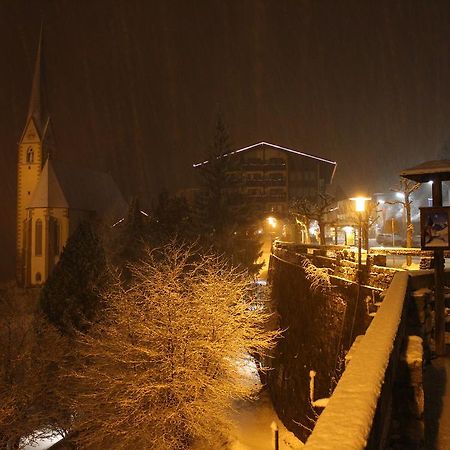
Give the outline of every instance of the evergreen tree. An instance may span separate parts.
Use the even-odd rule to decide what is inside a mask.
[[[112,250],[113,256],[112,260],[119,268],[124,269],[126,265],[132,262],[138,261],[143,255],[142,251],[144,242],[146,242],[148,237],[148,222],[147,217],[141,210],[139,199],[136,197],[131,200],[127,215],[123,221],[117,225],[113,231],[113,248]]]
[[[194,228],[191,209],[184,197],[170,196],[167,191],[163,191],[159,194],[157,202],[152,212],[150,238],[151,243],[155,246],[163,245],[174,239],[186,242],[190,242],[196,239],[197,234]]]
[[[204,234],[215,235],[220,235],[228,228],[233,217],[233,213],[231,210],[232,199],[229,190],[233,180],[230,175],[231,165],[231,158],[223,156],[230,152],[230,138],[222,118],[218,116],[213,142],[206,156],[207,163],[200,168],[201,184],[201,194],[199,200],[199,224],[200,228]]]
[[[101,299],[99,292],[104,285],[104,273],[106,265],[105,253],[102,244],[89,222],[82,222],[68,241],[62,253],[60,260],[50,275],[41,293],[40,304],[42,310],[50,322],[63,334],[71,334],[74,330],[85,331],[91,321],[94,321],[101,306]]]
[[[200,167],[201,191],[197,205],[197,228],[200,234],[202,243],[206,246],[211,246],[224,255],[232,265],[246,268],[250,273],[255,274],[260,270],[262,264],[256,264],[256,261],[261,254],[261,244],[256,234],[252,232],[257,218],[253,211],[243,200],[241,193],[241,181],[239,167],[239,161],[230,154],[231,147],[229,134],[220,115],[217,120],[213,143],[206,158],[207,162]]]

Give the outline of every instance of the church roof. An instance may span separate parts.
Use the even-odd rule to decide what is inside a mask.
[[[94,212],[102,216],[122,214],[126,211],[126,204],[112,176],[106,173],[77,167],[48,158],[41,173],[39,181],[27,208],[66,208]]]

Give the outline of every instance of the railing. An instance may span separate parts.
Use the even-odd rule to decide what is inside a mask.
[[[386,443],[389,429],[390,415],[387,411],[391,402],[392,388],[401,345],[404,335],[404,306],[408,283],[408,273],[399,271],[394,277],[383,302],[374,319],[356,348],[349,363],[335,389],[325,409],[320,416],[304,448],[308,450],[361,450],[367,448],[383,448]]]

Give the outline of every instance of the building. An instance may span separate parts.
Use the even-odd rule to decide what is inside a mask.
[[[332,181],[336,168],[336,162],[284,147],[265,142],[261,142],[256,144],[236,150],[221,156],[227,164],[227,169],[230,173],[230,191],[235,191],[237,197],[243,198],[244,202],[250,205],[257,211],[263,214],[270,213],[287,214],[290,202],[295,199],[304,198],[314,201],[320,193],[324,193]],[[196,168],[204,167],[208,161],[192,165]]]
[[[42,38],[40,38],[37,54],[28,112],[24,129],[18,145],[18,153],[16,251],[16,276],[20,285],[30,286],[43,284],[57,261],[68,238],[82,220],[98,220],[108,218],[113,219],[124,212],[126,206],[118,188],[109,174],[75,167],[54,159],[55,146],[49,116],[45,105],[41,80],[42,70],[41,58]]]

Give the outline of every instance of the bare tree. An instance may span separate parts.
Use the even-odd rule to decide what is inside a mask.
[[[414,229],[411,218],[411,206],[413,202],[410,195],[420,187],[421,183],[416,183],[410,180],[404,178],[400,178],[398,187],[391,188],[391,191],[401,194],[402,198],[397,200],[389,201],[385,203],[392,204],[398,204],[402,205],[405,213],[406,225],[406,247],[411,249],[413,242],[413,235]],[[407,256],[407,265],[411,265],[412,260],[411,256]]]
[[[43,318],[23,301],[31,299],[21,297],[16,289],[0,292],[0,448],[11,449],[21,448],[27,444],[34,443],[36,439],[64,433],[70,415],[62,409],[55,394],[55,387],[58,383],[57,364],[64,352],[64,344],[62,339],[53,327],[47,324]]]
[[[369,236],[371,228],[375,225],[379,218],[379,214],[382,210],[379,210],[379,202],[368,201],[363,215],[362,228],[362,235],[363,247],[368,253],[369,247]]]
[[[301,224],[306,228],[308,240],[309,238],[309,231],[310,223],[314,220],[316,220],[318,224],[320,233],[320,244],[325,246],[325,238],[326,216],[332,211],[332,207],[336,202],[335,198],[329,194],[319,194],[315,202],[305,198],[296,199],[292,202],[290,211],[296,222]]]
[[[83,448],[154,448],[159,450],[187,448],[194,440],[203,440],[209,448],[214,449],[227,426],[227,413],[234,398],[251,398],[254,389],[251,383],[246,383],[244,365],[249,355],[265,355],[272,347],[278,332],[266,330],[270,315],[254,303],[253,291],[246,273],[232,269],[218,257],[198,255],[191,247],[172,245],[149,252],[142,262],[131,267],[133,275],[131,285],[125,290],[119,282],[105,293],[107,308],[102,321],[91,328],[88,335],[79,334],[79,364],[69,372],[70,385],[68,389],[76,411],[73,427],[76,442]]]

